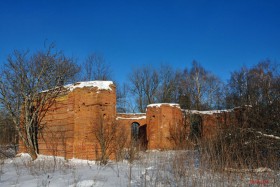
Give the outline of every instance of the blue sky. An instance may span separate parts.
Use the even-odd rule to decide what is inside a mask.
[[[181,68],[190,67],[192,61],[196,60],[204,67],[219,76],[224,80],[230,78],[230,72],[238,69],[243,65],[251,66],[260,61],[268,58],[275,62],[279,63],[280,59],[280,0],[254,0],[210,1],[194,0],[190,1],[176,0],[160,0],[156,1],[146,0],[109,1],[105,0],[96,1],[75,0],[40,0],[34,1],[12,0],[6,1],[0,0],[0,66],[4,62],[7,55],[14,49],[25,49],[36,50],[42,48],[45,40],[54,41],[59,49],[63,50],[68,55],[78,58],[78,62],[82,63],[85,57],[92,52],[102,53],[107,61],[112,66],[114,78],[121,83],[125,80],[133,67],[145,64],[153,64],[156,68],[161,63],[171,64],[175,68]]]

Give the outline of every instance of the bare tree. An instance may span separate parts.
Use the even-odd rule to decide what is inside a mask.
[[[154,103],[157,100],[155,99],[156,93],[160,83],[159,76],[158,72],[154,69],[154,70],[149,67],[145,67],[143,70],[142,74],[144,79],[143,79],[144,81],[142,82],[144,90],[144,92],[147,98],[148,104]]]
[[[20,52],[15,50],[7,59],[7,62],[1,70],[0,87],[0,102],[7,111],[13,121],[13,125],[19,136],[20,141],[22,141],[30,155],[36,160],[38,152],[37,139],[37,134],[41,127],[41,121],[50,106],[53,102],[55,97],[60,93],[62,84],[66,83],[73,80],[79,71],[79,68],[72,59],[65,57],[63,53],[59,52],[55,52],[55,46],[52,44],[44,50],[31,55],[27,52]]]
[[[15,129],[14,129],[13,125],[10,125],[13,123],[11,119],[5,111],[4,109],[0,109],[0,145],[15,145],[17,141],[16,140],[17,136],[16,135]]]
[[[144,112],[145,108],[147,104],[147,102],[144,90],[143,85],[144,78],[142,77],[141,70],[139,69],[134,69],[132,73],[132,74],[129,75],[130,86],[130,90],[132,94],[137,98],[135,98],[137,105],[137,107],[140,112]]]
[[[228,84],[230,94],[229,92],[227,95],[227,103],[228,107],[240,106],[245,105],[249,105],[248,86],[248,70],[246,67],[242,67],[239,71],[233,71],[235,72],[231,73],[231,77]]]
[[[156,98],[157,90],[160,84],[159,75],[157,71],[151,67],[150,66],[146,66],[141,68],[135,69],[133,70],[132,74],[129,75],[130,87],[130,89],[133,95],[136,96],[137,105],[140,112],[145,112],[146,106],[149,104],[156,102]]]
[[[116,92],[117,100],[117,112],[121,113],[125,113],[129,111],[130,106],[128,105],[130,105],[128,96],[129,92],[129,88],[127,84],[125,83],[124,82],[121,86],[121,84],[115,83],[117,88],[117,94]]]
[[[190,71],[190,81],[192,89],[192,91],[191,93],[194,100],[195,109],[200,110],[202,109],[203,97],[203,95],[206,91],[206,85],[207,73],[205,69],[195,61],[193,61],[191,70]]]
[[[177,72],[175,72],[171,66],[167,65],[161,65],[159,72],[159,84],[160,82],[159,88],[157,91],[157,101],[161,103],[167,103],[176,102],[176,98],[177,94],[176,94],[178,86],[178,79]]]
[[[220,109],[224,107],[225,105],[224,98],[225,100],[225,93],[224,88],[225,88],[224,84],[218,77],[211,73],[209,73],[207,78],[206,85],[207,95],[205,100],[206,104],[205,108],[214,109]]]
[[[180,72],[179,70],[176,75],[178,83],[177,82],[178,87],[176,93],[176,102],[180,104],[181,108],[186,109],[190,109],[192,108],[191,93],[190,81],[189,76],[189,72],[187,68]]]
[[[223,85],[222,81],[217,77],[211,73],[205,70],[198,62],[194,61],[190,70],[186,69],[182,72],[178,71],[174,71],[171,66],[167,65],[161,65],[159,70],[154,69],[149,66],[147,66],[135,69],[129,76],[130,86],[132,95],[136,97],[136,101],[138,108],[140,112],[145,112],[146,105],[156,102],[168,103],[172,102],[176,102],[180,104],[184,108],[201,110],[204,109],[220,108],[223,104],[224,95],[222,91]]]
[[[105,59],[102,55],[95,53],[91,53],[86,59],[84,66],[85,75],[84,80],[88,81],[91,80],[108,80],[112,78],[111,76],[112,72],[111,71],[111,67],[106,63]]]
[[[268,104],[273,102],[278,96],[277,92],[277,88],[279,85],[278,81],[279,77],[279,66],[273,64],[268,60],[259,63],[255,66],[250,69],[243,67],[238,71],[234,71],[231,75],[228,85],[229,89],[228,98],[228,102],[234,106],[251,105]]]
[[[178,102],[182,105],[183,108],[186,108],[200,110],[219,108],[223,105],[223,91],[222,93],[223,84],[221,80],[216,76],[210,72],[206,70],[197,62],[193,61],[192,65],[191,70],[185,69],[181,76],[179,92]]]
[[[116,157],[119,157],[119,155],[125,145],[126,141],[126,137],[123,133],[122,129],[120,127],[119,129],[119,124],[114,120],[111,119],[104,114],[103,116],[101,115],[99,116],[99,120],[95,123],[93,125],[93,132],[98,144],[97,144],[95,148],[97,158],[100,162],[100,164],[105,165],[106,165],[109,159],[112,154],[115,154]]]
[[[237,167],[255,168],[264,167],[278,169],[280,165],[274,163],[280,163],[280,159],[279,155],[280,149],[279,139],[280,131],[279,115],[280,111],[280,87],[279,64],[272,64],[269,60],[265,60],[252,67],[242,67],[238,70],[233,72],[228,83],[228,90],[226,97],[227,105],[231,107],[236,107],[234,118],[238,120],[224,122],[227,124],[225,128],[220,129],[217,137],[210,141],[209,148],[206,147],[207,152],[210,153],[210,160],[217,162],[222,167]]]
[[[250,69],[243,67],[238,71],[233,72],[229,81],[228,87],[229,91],[227,95],[227,99],[228,105],[233,107],[246,106],[251,106],[248,118],[249,118],[249,123],[251,127],[257,127],[270,132],[274,129],[274,132],[280,133],[280,126],[279,122],[278,115],[280,111],[280,93],[279,95],[280,86],[279,65],[273,64],[268,60],[259,63],[255,66]]]

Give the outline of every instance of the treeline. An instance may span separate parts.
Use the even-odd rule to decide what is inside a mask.
[[[191,66],[180,70],[176,70],[170,65],[162,65],[159,67],[155,67],[147,65],[134,68],[131,73],[127,77],[127,81],[121,85],[117,84],[117,108],[118,112],[145,112],[147,104],[158,103],[179,103],[182,109],[202,110],[225,109],[231,109],[237,107],[243,112],[233,124],[219,125],[217,136],[207,140],[200,138],[193,140],[190,135],[184,135],[183,141],[188,144],[191,141],[201,149],[203,158],[212,169],[241,168],[253,169],[251,168],[268,167],[274,169],[280,169],[280,141],[280,120],[279,116],[280,112],[280,79],[279,64],[273,63],[269,60],[264,60],[251,67],[244,66],[239,69],[232,72],[227,82],[222,81],[218,76],[207,70],[196,61],[192,62]],[[91,68],[95,71],[99,68]]]
[[[62,52],[57,50],[52,44],[45,50],[33,53],[16,51],[9,55],[5,63],[1,68],[0,92],[1,110],[1,119],[9,117],[14,118],[13,123],[17,123],[14,128],[19,124],[20,107],[26,99],[26,95],[34,95],[40,91],[48,89],[77,81],[100,80],[113,80],[117,86],[117,112],[145,112],[147,104],[156,103],[179,103],[183,109],[205,110],[233,108],[246,105],[253,107],[252,113],[253,116],[251,124],[262,126],[273,126],[269,129],[275,129],[279,130],[279,105],[280,87],[279,64],[266,60],[258,63],[252,67],[242,67],[238,70],[233,71],[228,82],[223,82],[218,76],[207,70],[197,61],[193,61],[190,67],[187,66],[183,69],[175,69],[170,65],[163,64],[159,67],[144,65],[133,69],[131,73],[127,76],[127,82],[121,83],[114,81],[113,70],[102,55],[95,53],[90,53],[84,62],[79,63],[73,58],[68,57]],[[3,126],[1,123],[1,138],[3,133]]]
[[[224,82],[217,76],[203,67],[198,62],[193,61],[191,66],[181,70],[175,70],[169,65],[161,65],[158,69],[151,66],[144,66],[134,69],[130,75],[128,75],[127,83],[121,87],[118,87],[119,91],[119,98],[128,98],[130,99],[120,101],[119,112],[134,111],[145,112],[146,105],[154,103],[179,103],[183,109],[189,109],[200,110],[223,109],[237,107],[247,105],[254,106],[270,106],[273,108],[277,108],[279,100],[279,65],[268,60],[261,62],[250,68],[244,66],[237,70],[232,72],[228,82]],[[134,102],[134,105],[130,103],[128,102]]]
[[[187,109],[205,110],[216,109],[222,109],[225,105],[225,96],[223,92],[225,85],[218,77],[204,68],[197,62],[193,61],[191,67],[180,70],[175,70],[169,65],[161,65],[158,69],[150,66],[145,66],[134,69],[128,77],[127,87],[127,91],[123,90],[123,94],[129,92],[134,100],[135,105],[127,105],[130,106],[134,106],[133,111],[145,112],[147,104],[156,103],[176,103],[180,104],[182,108]],[[125,111],[130,108],[125,107],[119,108],[119,112],[122,108]]]

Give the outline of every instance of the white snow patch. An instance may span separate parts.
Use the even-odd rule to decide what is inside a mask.
[[[280,137],[272,135],[265,134],[259,131],[256,131],[263,136],[276,139],[280,140]]]
[[[110,86],[111,85],[114,83],[111,81],[86,81],[84,82],[77,82],[73,84],[64,85],[63,88],[64,88],[69,91],[72,91],[77,88],[92,87],[97,87],[99,91],[100,90],[112,90]],[[50,90],[45,90],[40,93],[43,93],[47,92]],[[53,89],[59,88],[61,87],[57,87]]]
[[[150,150],[146,150],[146,152],[151,153],[157,153],[161,151],[158,149],[152,149]]]
[[[31,158],[29,154],[27,153],[25,153],[21,152],[23,153],[19,153],[15,156],[17,157],[26,158]]]
[[[60,159],[65,160],[65,158],[64,157],[56,156],[51,156],[38,154],[38,156],[36,160],[34,161],[47,160],[53,160],[55,158],[56,159]]]
[[[146,170],[150,170],[155,168],[152,166],[148,167],[147,166]]]
[[[82,180],[84,181],[79,181],[77,184],[69,185],[69,187],[88,187],[97,186],[97,183],[92,180]]]
[[[150,104],[146,107],[161,107],[163,105],[168,105],[174,107],[180,108],[180,105],[176,103],[156,103],[154,104]]]
[[[242,105],[244,106],[234,107],[234,109],[241,109],[248,108],[252,108],[252,105]]]
[[[68,90],[72,91],[77,88],[92,87],[97,87],[99,91],[100,90],[112,90],[110,86],[111,85],[114,83],[111,81],[88,81],[86,82],[79,82],[72,84],[65,85],[64,88],[68,89]]]
[[[116,120],[127,119],[128,120],[132,119],[135,120],[146,119],[146,116],[141,116],[139,117],[117,117]]]
[[[268,181],[270,186],[276,186],[279,182],[279,171],[274,171],[268,168],[246,169],[235,169],[227,168],[224,170],[235,172],[234,176],[227,180],[225,175],[208,170],[204,170],[203,165],[197,167],[193,164],[198,159],[196,154],[193,150],[175,151],[167,151],[152,150],[139,153],[139,161],[137,158],[132,164],[126,160],[122,162],[111,162],[105,166],[97,164],[90,165],[88,160],[74,159],[69,160],[61,159],[61,157],[57,157],[41,155],[38,156],[38,161],[31,161],[31,157],[27,154],[18,154],[22,157],[18,157],[6,159],[4,164],[0,166],[0,186],[15,186],[26,187],[49,186],[55,187],[66,186],[101,186],[105,187],[120,186],[156,186],[166,186],[167,184],[173,186],[193,186],[194,182],[199,186],[229,186],[233,184],[237,186],[248,186],[248,182],[252,178],[252,174],[247,172],[255,172],[256,177],[263,177],[263,172],[268,172],[265,179]],[[173,179],[178,176],[178,170],[177,166],[184,169],[183,177]],[[179,164],[177,155],[181,157],[188,160],[182,160]],[[128,175],[131,172],[132,179],[130,181]],[[244,172],[239,175],[238,172]]]
[[[81,165],[79,164],[86,165],[94,165],[97,163],[95,161],[85,160],[73,158],[69,160],[69,162],[75,165]]]
[[[227,109],[229,110],[215,110],[205,111],[191,110],[184,110],[185,112],[193,114],[203,114],[210,115],[222,113],[226,112],[230,112],[234,111],[231,109]]]
[[[263,167],[259,167],[261,168],[254,169],[254,172],[260,173],[258,172],[271,172],[273,171],[269,168]]]
[[[225,171],[232,172],[239,172],[243,173],[250,172],[259,173],[266,172],[270,172],[274,171],[269,168],[263,167],[259,167],[261,168],[251,169],[239,169],[229,168],[225,168]]]

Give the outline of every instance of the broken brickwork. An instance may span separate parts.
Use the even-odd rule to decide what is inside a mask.
[[[191,115],[198,114],[202,118],[201,135],[202,138],[210,138],[216,135],[217,131],[226,124],[235,123],[237,112],[233,110],[215,111],[202,111],[182,110],[178,104],[163,103],[161,104],[152,104],[147,106],[146,113],[134,114],[130,114],[116,113],[116,86],[110,81],[91,81],[89,82],[80,82],[73,85],[69,85],[65,86],[65,92],[57,97],[54,103],[43,118],[42,122],[43,128],[38,131],[38,142],[39,154],[62,156],[68,159],[73,158],[96,160],[100,155],[101,150],[99,137],[100,132],[107,133],[115,133],[113,139],[114,143],[110,143],[108,150],[111,159],[116,158],[117,153],[116,149],[122,145],[127,148],[131,147],[131,142],[136,141],[139,149],[160,150],[168,150],[178,148],[178,142],[187,141],[188,137],[191,132]],[[23,144],[21,142],[19,148],[21,152],[25,151]],[[134,125],[134,130],[131,129]]]

